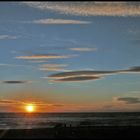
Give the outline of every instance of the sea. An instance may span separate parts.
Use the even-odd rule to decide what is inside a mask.
[[[87,112],[89,113],[0,113],[0,129],[25,129],[44,128],[52,128],[59,124],[65,124],[65,126],[140,126],[140,112],[110,112],[106,113],[102,112],[98,113],[91,113]]]

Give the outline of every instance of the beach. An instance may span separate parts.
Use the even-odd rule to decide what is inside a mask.
[[[139,112],[135,112],[131,113],[125,112],[123,113],[120,112],[116,113],[37,113],[33,114],[17,113],[1,113],[0,116],[0,138],[9,139],[47,139],[52,138],[50,139],[68,138],[72,139],[75,138],[79,139],[80,138],[104,139],[110,139],[117,138],[119,139],[124,138],[122,139],[129,138],[140,138],[140,114]]]
[[[16,129],[4,130],[0,130],[0,134],[1,138],[6,139],[39,139],[39,138],[43,139],[47,139],[52,138],[50,139],[68,138],[72,139],[75,138],[80,139],[78,138],[83,138],[102,139],[109,139],[118,138],[122,139],[129,138],[140,138],[140,127],[138,126],[133,127],[129,126],[130,127],[122,126],[120,127],[116,126],[110,127],[105,126],[93,127],[80,127],[76,126],[78,127],[61,127],[49,128],[31,129]]]

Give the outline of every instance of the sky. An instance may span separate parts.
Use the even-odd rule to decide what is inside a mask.
[[[140,27],[140,2],[98,2],[93,2],[0,2],[0,112],[12,112],[18,111],[22,112],[26,103],[32,103],[36,105],[38,109],[37,112],[93,112],[132,111],[140,111]]]

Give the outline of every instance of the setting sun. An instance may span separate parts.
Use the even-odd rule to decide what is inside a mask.
[[[25,106],[25,110],[30,113],[33,112],[35,112],[35,105],[31,104],[29,104]]]

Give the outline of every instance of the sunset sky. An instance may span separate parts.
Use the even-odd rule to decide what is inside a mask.
[[[140,111],[140,2],[0,2],[0,111],[4,112],[11,111],[23,111],[23,107],[27,103],[35,103],[38,112],[53,112],[74,111],[78,112],[91,111]]]

